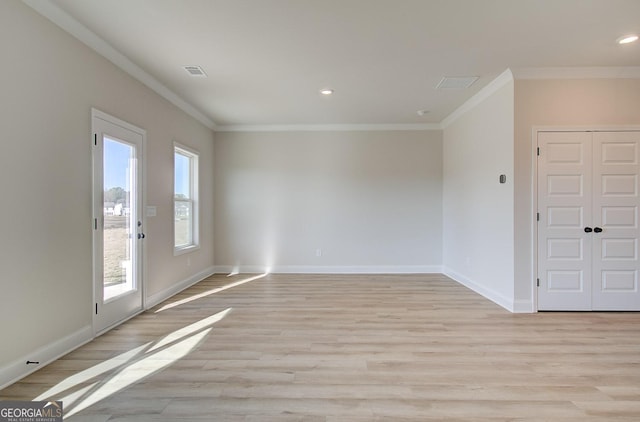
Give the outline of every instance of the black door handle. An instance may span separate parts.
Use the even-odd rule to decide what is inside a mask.
[[[146,237],[144,233],[138,233],[137,237],[139,238],[137,239],[144,239]]]
[[[584,230],[586,233],[589,233],[593,231],[594,230],[590,227],[585,227]]]
[[[595,233],[600,233],[604,230],[603,229],[599,227],[595,227],[594,230]]]

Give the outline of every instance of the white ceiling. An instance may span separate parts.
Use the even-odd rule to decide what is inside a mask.
[[[640,0],[50,0],[56,5],[217,125],[423,124],[440,122],[479,90],[508,68],[555,67],[640,67],[640,43],[622,46],[614,41],[626,33],[640,33]],[[479,76],[478,82],[466,90],[435,90],[442,76]],[[201,65],[208,78],[191,78],[184,69],[185,65]],[[330,97],[322,97],[318,90],[330,86],[336,93]],[[418,116],[417,110],[431,110],[425,116]]]

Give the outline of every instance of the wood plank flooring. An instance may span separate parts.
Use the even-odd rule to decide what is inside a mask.
[[[0,392],[0,400],[62,399],[70,421],[324,421],[640,421],[640,313],[558,313],[512,314],[442,275],[286,275],[255,275],[213,276]]]

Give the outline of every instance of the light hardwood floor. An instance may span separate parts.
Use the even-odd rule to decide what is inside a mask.
[[[640,313],[558,313],[512,314],[442,275],[288,275],[247,276],[213,276],[0,392],[0,400],[62,399],[70,421],[396,421],[640,421]]]

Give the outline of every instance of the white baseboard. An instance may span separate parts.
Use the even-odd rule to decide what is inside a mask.
[[[212,275],[216,273],[216,267],[212,266],[201,271],[186,279],[174,284],[169,288],[155,294],[146,297],[144,305],[145,311],[168,299],[178,293]]]
[[[175,284],[170,288],[145,298],[145,310],[153,307],[183,290],[216,273],[230,273],[234,272],[249,273],[266,273],[335,274],[423,274],[432,273],[445,275],[510,311],[517,313],[529,313],[534,312],[532,301],[514,301],[507,298],[495,291],[482,286],[450,269],[436,266],[278,266],[268,269],[263,266],[252,265],[244,266],[219,265],[210,267],[182,281]],[[90,341],[94,338],[93,327],[89,325],[61,339],[43,347],[23,358],[10,363],[0,368],[0,390],[10,385]],[[26,359],[41,362],[37,365],[26,365]]]
[[[0,390],[12,384],[61,357],[94,339],[93,327],[89,325],[67,336],[30,353],[22,358],[9,363],[0,368]],[[210,267],[184,280],[177,283],[170,288],[146,298],[145,303],[145,309],[152,307],[209,276],[215,273],[214,267]],[[27,360],[40,362],[36,365],[26,365]]]
[[[443,273],[445,275],[457,282],[465,286],[488,299],[501,306],[511,312],[516,312],[513,299],[508,298],[496,291],[485,287],[462,275],[449,268],[445,267]]]
[[[51,343],[36,350],[22,358],[14,361],[0,368],[0,390],[12,384],[47,365],[79,347],[87,343],[93,339],[93,327],[88,325],[65,337]],[[39,362],[37,365],[26,365],[27,360]]]
[[[514,307],[513,312],[516,313],[534,313],[537,311],[534,309],[533,302],[530,300],[515,300],[514,303]]]
[[[272,273],[323,274],[419,274],[434,273],[438,274],[442,273],[442,267],[438,265],[428,266],[275,266],[270,268],[258,265],[242,265],[238,266],[228,265],[218,265],[214,267],[216,273],[226,274],[235,273],[247,273],[251,274]]]

